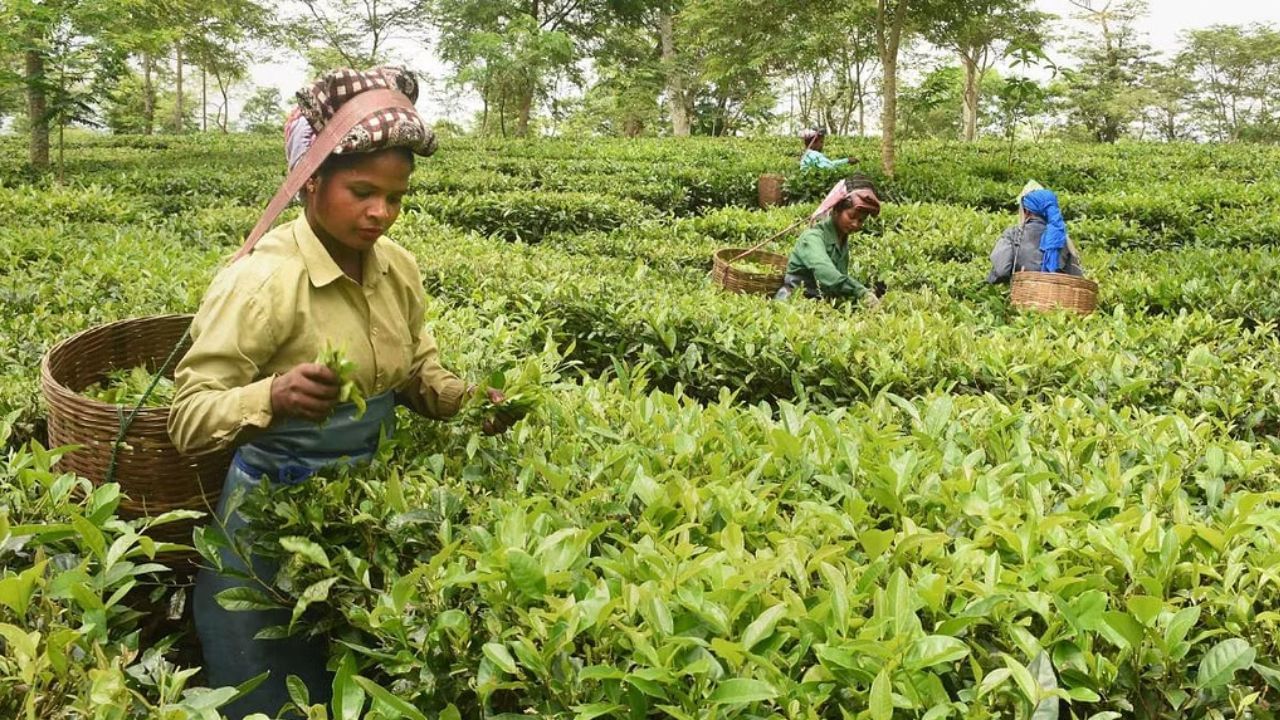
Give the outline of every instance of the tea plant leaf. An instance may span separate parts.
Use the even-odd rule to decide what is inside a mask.
[[[507,562],[512,580],[516,588],[527,597],[538,599],[542,598],[546,593],[546,578],[540,563],[526,552],[519,549],[510,549],[507,553]]]
[[[1027,667],[1027,671],[1034,679],[1038,687],[1038,695],[1042,698],[1037,705],[1030,720],[1058,720],[1060,709],[1060,702],[1058,696],[1050,693],[1058,688],[1057,678],[1049,656],[1046,652],[1041,651]]]
[[[286,677],[286,687],[291,701],[299,708],[306,708],[311,704],[309,690],[305,683],[300,677],[291,674]]]
[[[772,635],[777,624],[787,613],[786,605],[778,604],[766,610],[745,629],[741,642],[743,648],[749,651],[762,641]]]
[[[331,569],[330,561],[327,554],[321,546],[315,542],[302,537],[290,536],[279,539],[281,546],[287,551],[298,554],[310,561],[327,569]]]
[[[1237,672],[1252,666],[1257,652],[1245,639],[1231,638],[1220,642],[1205,654],[1199,666],[1196,681],[1196,687],[1201,690],[1210,690],[1223,687],[1230,683]]]
[[[346,652],[342,657],[332,683],[333,698],[332,703],[334,720],[359,720],[365,704],[365,692],[356,681],[356,667],[354,653]]]
[[[512,675],[518,674],[518,668],[515,660],[508,649],[504,644],[491,642],[484,645],[483,650],[483,654],[501,670],[506,673]]]
[[[904,661],[904,666],[909,669],[918,670],[960,660],[969,655],[969,647],[962,641],[954,637],[931,635],[915,640],[910,648]]]
[[[896,536],[896,531],[869,529],[859,533],[858,540],[869,558],[879,558],[888,550]]]
[[[356,675],[352,679],[379,704],[400,718],[405,718],[409,720],[428,720],[427,716],[408,702],[394,695],[376,683],[362,676]]]
[[[746,678],[735,678],[720,682],[707,700],[713,704],[745,704],[770,700],[778,696],[778,691],[771,685],[763,681]]]
[[[617,713],[625,709],[625,706],[618,704],[600,702],[590,704],[573,706],[571,709],[576,713],[575,720],[594,720],[597,718]]]
[[[1149,627],[1153,625],[1159,613],[1163,610],[1164,604],[1162,600],[1155,597],[1138,595],[1130,598],[1128,602],[1129,609],[1133,616],[1141,624]]]
[[[245,586],[240,586],[221,591],[215,597],[220,606],[227,610],[234,611],[255,611],[280,609],[280,605],[268,597],[263,591],[256,588]]]
[[[892,682],[887,669],[882,669],[876,676],[871,685],[868,703],[868,707],[872,720],[891,720],[893,715]]]
[[[1126,649],[1136,648],[1141,645],[1144,637],[1144,629],[1140,623],[1127,613],[1113,611],[1104,613],[1102,617],[1103,623],[1100,629],[1105,636],[1119,647]]]
[[[1010,656],[1006,655],[1002,659],[1026,702],[1038,705],[1040,698],[1040,688],[1036,680],[1025,666]]]
[[[263,683],[270,677],[270,672],[264,672],[237,685],[234,694],[226,701],[229,703],[234,702],[242,698],[247,696],[259,687]]]

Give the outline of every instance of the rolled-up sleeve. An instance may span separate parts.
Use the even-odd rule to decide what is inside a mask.
[[[192,346],[179,364],[175,376],[176,394],[168,425],[171,440],[180,452],[191,452],[229,445],[245,428],[266,428],[272,421],[271,386],[274,376],[260,377],[260,369],[275,353],[279,329],[274,327],[270,314],[264,311],[262,302],[270,300],[257,293],[238,292],[230,277],[222,277],[210,288],[192,324]]]

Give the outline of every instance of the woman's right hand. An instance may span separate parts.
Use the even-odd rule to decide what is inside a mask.
[[[271,400],[273,415],[299,418],[316,422],[324,421],[331,413],[338,400],[340,388],[336,374],[324,364],[302,363],[294,367],[286,373],[275,377],[271,385]]]

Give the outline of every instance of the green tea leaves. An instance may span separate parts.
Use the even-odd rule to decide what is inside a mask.
[[[1251,666],[1256,656],[1256,651],[1247,641],[1237,638],[1231,638],[1218,643],[1208,651],[1200,662],[1196,678],[1196,686],[1203,690],[1210,690],[1225,686],[1232,681],[1236,673]]]

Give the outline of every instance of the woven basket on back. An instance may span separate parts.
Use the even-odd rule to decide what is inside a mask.
[[[740,260],[776,268],[776,273],[764,274],[745,271],[731,265],[730,261],[745,251],[740,248],[725,248],[717,251],[713,257],[713,279],[728,291],[741,293],[773,295],[782,286],[787,260],[784,256],[762,250],[753,250]]]
[[[1039,310],[1049,310],[1066,309],[1085,316],[1091,313],[1097,308],[1098,286],[1094,281],[1061,273],[1051,273],[1024,271],[1014,273],[1012,281],[1011,298],[1014,305],[1021,308]]]
[[[82,447],[62,457],[58,469],[85,477],[96,485],[105,482],[113,447],[122,423],[134,407],[105,404],[78,393],[104,379],[109,370],[145,366],[151,371],[160,368],[178,343],[183,340],[192,319],[191,315],[167,315],[125,320],[95,327],[67,338],[49,350],[42,363],[41,389],[49,408],[48,430],[50,446],[78,445]],[[126,498],[121,501],[120,515],[130,518],[154,516],[179,508],[207,512],[216,506],[231,457],[229,449],[183,456],[171,443],[167,430],[170,408],[141,408],[125,435],[117,459],[115,478]],[[159,526],[150,534],[158,540],[190,544],[193,520]]]
[[[766,208],[782,204],[783,198],[784,176],[776,174],[761,174],[758,180],[758,203],[761,208]]]

